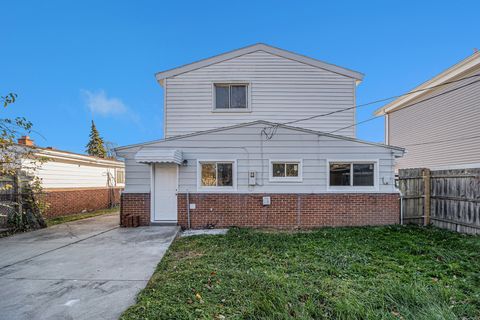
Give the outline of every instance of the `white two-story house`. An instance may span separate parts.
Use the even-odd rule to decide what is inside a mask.
[[[390,224],[399,222],[399,196],[394,184],[394,159],[403,155],[402,148],[358,140],[355,136],[355,89],[364,76],[358,72],[263,44],[256,44],[156,74],[156,79],[164,89],[164,138],[157,140],[117,148],[117,153],[126,160],[126,184],[122,199],[121,217],[122,225],[177,224],[187,228],[242,226],[279,228]]]

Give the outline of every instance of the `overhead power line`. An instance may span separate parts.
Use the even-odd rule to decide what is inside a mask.
[[[282,123],[278,123],[274,124],[268,128],[264,128],[262,132],[266,137],[267,140],[270,140],[276,134],[279,124],[287,125],[303,121],[311,120],[316,118],[328,116],[353,109],[367,106],[405,96],[412,94],[429,90],[465,80],[471,79],[476,77],[480,77],[480,73],[474,75],[450,81],[445,82],[441,84],[425,88],[412,91],[402,94],[376,100],[362,104],[329,112],[327,113],[319,114]],[[384,115],[379,115],[353,124],[330,132],[333,133],[371,121]],[[441,95],[451,92],[480,81],[480,79],[462,86],[440,94]],[[404,107],[405,108],[429,100],[438,96],[437,95],[408,106]]]
[[[449,142],[460,141],[470,140],[478,138],[480,138],[480,135],[476,135],[474,136],[467,136],[449,139],[439,140],[430,141],[426,142],[411,144],[404,145],[404,147],[420,146],[434,144]]]
[[[327,116],[338,113],[346,111],[353,109],[367,106],[401,97],[416,93],[421,92],[440,87],[450,84],[473,78],[480,77],[480,73],[474,75],[450,81],[437,85],[425,88],[412,91],[402,94],[380,99],[362,104],[346,108],[341,109],[326,113],[314,115],[309,117],[303,118],[282,123],[287,125],[303,121],[306,121],[321,117]]]
[[[480,82],[480,79],[473,81],[463,85],[446,91],[430,97],[403,107],[402,109],[405,109],[416,105],[433,99],[438,97],[461,89],[474,84]],[[378,115],[362,121],[354,123],[354,124],[344,127],[335,130],[328,133],[333,133],[359,125],[376,119],[383,116],[384,115]]]

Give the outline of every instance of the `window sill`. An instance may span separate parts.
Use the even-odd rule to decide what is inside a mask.
[[[345,187],[339,186],[327,186],[327,191],[330,192],[348,193],[363,192],[368,192],[379,191],[379,190],[378,186],[343,186]]]
[[[269,182],[276,183],[299,183],[303,182],[303,179],[301,178],[291,178],[293,179],[285,178],[269,178]]]
[[[212,113],[250,113],[252,112],[251,109],[242,109],[238,108],[240,109],[214,109],[213,108]]]
[[[231,187],[227,187],[223,188],[219,187],[215,188],[213,187],[211,188],[198,188],[197,191],[199,193],[230,193],[235,192],[238,190],[235,188]]]
[[[226,190],[236,190],[236,187],[234,186],[198,186],[197,190],[211,191]]]

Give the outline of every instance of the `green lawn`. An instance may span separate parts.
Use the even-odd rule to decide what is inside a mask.
[[[224,236],[199,236],[177,239],[159,265],[148,286],[139,294],[137,304],[131,307],[123,314],[122,319],[480,319],[480,237],[467,236],[431,228],[405,227],[385,227],[322,229],[310,232],[265,232],[246,229],[234,229]]]
[[[74,214],[46,219],[47,224],[48,226],[52,226],[58,224],[84,219],[101,215],[114,213],[119,211],[119,208],[114,208],[110,209],[105,209],[89,212]]]

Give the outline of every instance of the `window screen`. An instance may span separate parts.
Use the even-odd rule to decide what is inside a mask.
[[[247,85],[241,84],[215,84],[215,109],[248,109],[247,101],[248,95]]]

